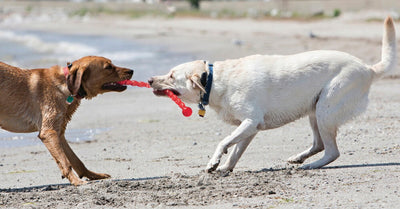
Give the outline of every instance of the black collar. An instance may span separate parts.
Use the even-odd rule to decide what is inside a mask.
[[[204,117],[205,113],[205,106],[209,104],[209,98],[210,96],[213,79],[213,64],[208,64],[208,66],[209,72],[207,76],[207,72],[204,72],[201,77],[201,84],[205,87],[205,91],[207,91],[202,95],[200,95],[199,111],[199,115],[200,117]]]

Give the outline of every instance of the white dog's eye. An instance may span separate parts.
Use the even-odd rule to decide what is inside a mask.
[[[174,78],[173,74],[171,74],[170,77],[172,80]]]

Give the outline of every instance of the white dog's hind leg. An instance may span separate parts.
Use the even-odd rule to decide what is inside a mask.
[[[228,158],[224,164],[216,170],[223,172],[230,171],[232,171],[235,166],[242,155],[256,134],[255,134],[251,136],[245,139],[244,139],[235,145],[234,149],[231,152]]]
[[[290,163],[295,164],[299,164],[303,163],[306,159],[324,150],[324,146],[319,131],[316,118],[314,113],[309,116],[310,127],[311,126],[313,133],[313,145],[308,149],[296,155],[290,157],[287,161]]]
[[[320,127],[320,132],[323,143],[325,150],[324,156],[320,159],[312,163],[308,164],[305,165],[300,168],[305,169],[313,169],[320,168],[332,162],[337,159],[340,155],[336,142],[337,128],[335,127],[336,128],[326,129],[321,129]]]
[[[323,144],[325,152],[323,157],[321,159],[301,167],[305,169],[313,169],[322,167],[336,160],[340,155],[336,141],[337,131],[339,126],[363,112],[365,110],[368,103],[368,94],[372,79],[370,71],[362,69],[356,69],[357,66],[350,65],[342,69],[343,73],[336,76],[321,92],[315,108],[315,114],[318,128]]]
[[[258,123],[257,123],[250,119],[245,119],[230,135],[225,138],[218,144],[217,148],[209,162],[206,169],[207,172],[211,172],[215,170],[218,166],[223,153],[227,153],[227,149],[231,146],[240,142],[245,139],[249,138],[250,136],[254,135],[258,132],[257,127]]]
[[[318,129],[324,149],[325,149],[324,156],[320,159],[312,163],[304,165],[300,168],[307,169],[314,169],[322,167],[332,162],[338,158],[340,154],[336,143],[336,139],[338,127],[338,124],[343,121],[343,117],[345,117],[352,114],[353,110],[352,103],[347,99],[352,95],[346,95],[351,93],[350,88],[345,88],[339,89],[335,92],[327,91],[321,93],[319,100],[316,105],[315,113],[317,124]],[[349,107],[348,111],[345,107]]]

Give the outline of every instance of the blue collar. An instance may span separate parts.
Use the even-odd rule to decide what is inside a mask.
[[[207,92],[202,95],[204,96],[200,96],[199,111],[199,115],[200,117],[204,117],[205,113],[205,108],[203,107],[209,104],[209,99],[212,85],[213,79],[213,64],[208,64],[209,73],[208,74],[207,78],[205,79],[207,73],[205,71],[202,75],[202,84],[205,85],[205,91]]]
[[[211,90],[213,79],[213,64],[208,64],[209,72],[208,76],[207,77],[205,88],[206,92],[203,96],[201,100],[201,103],[204,105],[208,105],[209,103],[209,98]]]

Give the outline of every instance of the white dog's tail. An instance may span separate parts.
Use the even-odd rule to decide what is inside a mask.
[[[376,73],[376,78],[378,78],[382,76],[387,74],[395,68],[397,55],[396,54],[396,35],[394,25],[394,23],[391,17],[387,17],[385,20],[384,24],[384,28],[382,42],[382,50],[381,61],[378,63],[372,66],[372,68]]]

